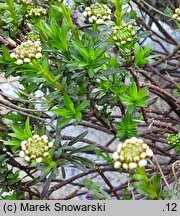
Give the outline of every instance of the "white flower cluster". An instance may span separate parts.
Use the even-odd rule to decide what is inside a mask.
[[[103,23],[107,20],[111,20],[111,11],[109,7],[108,9],[108,6],[104,4],[96,3],[95,4],[91,4],[90,7],[86,7],[84,12],[82,13],[85,18],[89,20],[90,23],[94,23],[96,22],[98,24],[105,24]]]
[[[113,30],[113,40],[120,43],[120,45],[125,45],[132,44],[134,41],[136,37],[136,33],[133,29],[133,26],[130,24],[126,24],[124,23],[120,26],[115,26]]]
[[[44,16],[47,14],[47,10],[41,7],[39,8],[32,8],[29,10],[27,10],[27,14],[24,16],[27,18],[39,17]]]
[[[114,166],[116,169],[122,168],[127,170],[130,169],[134,169],[138,167],[143,167],[147,165],[147,161],[146,159],[151,157],[153,156],[153,152],[149,147],[148,145],[143,142],[143,140],[134,137],[130,139],[127,139],[124,143],[120,143],[117,148],[117,151],[113,153],[113,156],[112,156],[114,160],[115,161]]]
[[[16,0],[16,2],[20,4],[20,3],[25,4],[32,4],[33,3],[32,0]]]
[[[53,142],[49,142],[48,137],[45,135],[41,136],[37,135],[35,135],[31,138],[30,138],[26,141],[22,141],[21,144],[21,150],[19,154],[20,157],[24,158],[25,161],[30,162],[31,160],[35,160],[37,163],[41,163],[43,159],[49,155],[49,150],[52,149],[53,145]]]
[[[171,17],[174,19],[178,21],[179,23],[180,21],[180,8],[176,8],[175,10],[175,14]]]
[[[16,59],[16,64],[20,65],[24,63],[28,63],[31,62],[32,59],[37,59],[42,57],[41,50],[42,52],[42,50],[41,46],[40,41],[34,41],[36,42],[30,41],[25,41],[27,42],[23,42],[15,48],[15,50],[10,54],[11,58]]]

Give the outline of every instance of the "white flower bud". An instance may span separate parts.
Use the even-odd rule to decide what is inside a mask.
[[[24,151],[20,151],[19,156],[23,158],[25,157],[25,155]]]
[[[91,11],[91,8],[90,7],[86,7],[85,10],[86,11]]]
[[[128,164],[127,163],[123,163],[122,165],[123,169],[127,170],[128,168]]]
[[[152,157],[153,155],[153,151],[151,149],[147,149],[146,152],[147,157]]]
[[[53,142],[49,142],[48,144],[49,148],[52,148],[53,146]]]
[[[24,58],[24,63],[29,63],[31,60],[28,58]]]
[[[45,157],[46,157],[50,154],[47,152],[46,152],[42,155]]]
[[[25,156],[24,159],[25,161],[29,162],[30,161],[30,157],[29,156]]]
[[[122,46],[123,45],[126,44],[126,43],[125,39],[124,41],[121,41]]]
[[[124,156],[120,155],[119,158],[120,161],[124,161]]]
[[[32,142],[33,140],[34,139],[30,138],[29,137],[28,142]]]
[[[90,16],[89,19],[88,19],[90,23],[93,23],[93,20]]]
[[[91,15],[91,19],[95,21],[97,20],[97,17],[93,15],[92,17]]]
[[[117,37],[115,36],[112,37],[114,38],[112,39],[117,40]]]
[[[10,55],[11,58],[15,58],[16,55],[13,51]]]
[[[117,161],[114,163],[114,168],[119,169],[121,166],[121,162]]]
[[[29,56],[29,58],[34,58],[36,56],[32,53],[30,53]]]
[[[145,151],[148,147],[147,144],[143,143],[142,146],[142,147]]]
[[[35,139],[39,138],[39,135],[33,135],[33,139]]]
[[[103,16],[103,18],[102,16],[103,20],[107,20],[108,18],[108,16]]]
[[[21,144],[21,146],[23,146],[27,144],[27,141],[22,141]]]
[[[176,14],[178,14],[180,10],[180,8],[176,8],[175,11]]]
[[[140,157],[141,159],[145,159],[147,155],[146,154],[144,151],[143,153],[141,153]]]
[[[38,49],[35,51],[40,52],[42,51],[42,48],[40,46],[36,48]]]
[[[102,19],[97,19],[96,24],[104,24],[104,20]]]
[[[132,163],[134,162],[130,163],[129,164],[129,169],[133,169],[137,168],[137,163]]]
[[[42,57],[42,54],[41,53],[37,53],[35,56],[36,59],[38,59]]]
[[[16,62],[17,65],[19,65],[23,64],[23,60],[22,59],[18,59]]]
[[[26,146],[24,145],[20,147],[22,148],[21,149],[24,151],[26,151]]]
[[[42,139],[44,139],[48,140],[48,137],[45,135],[41,136]]]
[[[49,146],[45,146],[44,149],[45,151],[49,150]]]
[[[32,155],[29,157],[33,160],[36,159],[36,155]]]
[[[145,167],[147,165],[147,161],[145,160],[140,160],[138,164],[139,167]]]
[[[36,159],[37,164],[38,163],[41,163],[43,159],[44,158],[40,157]]]
[[[85,17],[87,17],[88,14],[87,11],[85,11],[81,14]]]
[[[88,16],[91,16],[92,12],[91,14],[91,11],[89,11],[87,12]]]
[[[140,157],[139,156],[135,156],[134,158],[134,162],[135,160],[136,162],[140,160]]]
[[[127,41],[130,42],[132,41],[132,38],[127,38]]]
[[[119,157],[118,152],[114,152],[112,156],[112,157],[115,161],[118,160]]]

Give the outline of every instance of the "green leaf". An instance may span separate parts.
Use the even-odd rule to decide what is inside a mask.
[[[76,41],[72,40],[72,43],[74,47],[80,54],[87,63],[89,58],[88,57],[88,51],[87,51],[85,47],[84,49],[84,45],[79,41]]]
[[[32,134],[29,121],[29,117],[28,117],[25,124],[25,132],[28,137],[32,137]]]
[[[88,133],[88,131],[86,131],[82,133],[73,139],[67,144],[71,146],[74,144],[82,140]]]
[[[71,111],[64,109],[53,109],[52,112],[60,116],[64,116],[65,118],[69,118],[73,117],[73,115],[72,111]]]
[[[71,99],[68,95],[68,94],[65,93],[63,99],[64,104],[67,109],[72,111],[72,113],[75,113],[75,110],[74,105]]]
[[[76,109],[76,113],[78,111],[82,111],[83,110],[88,106],[90,102],[87,100],[85,100],[82,102],[81,103]]]
[[[76,149],[71,151],[70,154],[72,154],[82,152],[90,151],[94,151],[96,147],[93,145],[87,145],[85,146],[80,148],[76,148]]]

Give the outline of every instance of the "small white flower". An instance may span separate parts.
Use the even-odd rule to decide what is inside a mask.
[[[139,167],[145,167],[147,165],[147,161],[145,160],[140,160],[138,164]]]
[[[123,45],[126,44],[126,41],[121,41],[122,46]]]
[[[33,140],[34,139],[30,138],[29,137],[28,142],[32,142]]]
[[[29,162],[30,161],[30,157],[29,156],[25,156],[24,159],[25,161]]]
[[[41,163],[43,159],[44,158],[40,157],[36,159],[37,164],[38,163]]]
[[[39,135],[33,135],[33,139],[35,139],[39,138]]]
[[[36,56],[34,54],[30,53],[29,56],[29,58],[34,58]]]
[[[49,142],[48,144],[49,148],[52,148],[53,146],[53,142]]]
[[[130,42],[132,41],[132,38],[127,38],[127,41]]]
[[[97,17],[93,15],[92,17],[91,15],[91,19],[95,21],[97,20]]]
[[[102,19],[97,19],[96,23],[99,24],[104,24],[104,20]]]
[[[129,31],[130,30],[134,27],[130,24],[128,26]]]
[[[26,146],[24,145],[20,147],[22,148],[21,149],[24,151],[26,151]]]
[[[118,160],[119,157],[118,152],[114,152],[112,156],[112,157],[115,161]]]
[[[42,139],[44,139],[48,140],[48,137],[45,135],[41,136]]]
[[[29,63],[31,60],[28,58],[24,58],[24,63]]]
[[[87,11],[91,11],[91,8],[90,7],[86,7],[85,10]]]
[[[129,169],[133,169],[137,168],[137,163],[132,163],[134,162],[130,163],[129,164]]]
[[[135,156],[134,158],[134,162],[135,160],[136,162],[140,160],[140,157],[139,156]]]
[[[35,51],[40,52],[42,51],[42,48],[40,46],[36,48],[38,49]]]
[[[121,166],[121,162],[117,161],[114,163],[114,168],[119,169]]]
[[[119,158],[120,161],[124,161],[124,156],[120,155]]]
[[[36,155],[31,155],[31,157],[30,158],[34,160],[35,158],[36,160]]]
[[[46,157],[50,154],[47,152],[46,152],[42,155],[45,157]]]
[[[45,146],[44,149],[45,151],[49,150],[49,146]]]
[[[16,62],[17,65],[19,65],[23,64],[23,60],[22,59],[18,59]]]
[[[88,14],[87,11],[85,11],[81,14],[85,17],[87,17]]]
[[[24,151],[20,151],[19,156],[23,158],[25,157],[25,155]]]
[[[10,55],[11,58],[15,58],[16,55],[13,51]]]
[[[27,144],[27,141],[22,141],[21,144],[21,146],[23,146]]]
[[[128,168],[128,164],[127,163],[123,163],[122,165],[123,169],[127,170]]]
[[[152,157],[153,155],[153,151],[151,149],[147,149],[146,152],[147,157]]]
[[[141,159],[145,159],[147,155],[146,154],[144,151],[143,153],[141,153],[140,157]]]
[[[122,147],[123,147],[122,143],[120,143],[117,148],[117,152],[121,152]]]
[[[87,12],[88,16],[91,16],[92,15],[91,11],[89,11]]]
[[[89,19],[88,19],[90,23],[93,23],[93,20],[90,16]]]
[[[41,53],[37,53],[35,56],[36,59],[38,59],[42,57],[42,54]]]
[[[143,143],[142,146],[142,147],[145,151],[148,147],[147,144]]]
[[[114,38],[112,39],[117,40],[117,37],[115,36],[112,37]]]

